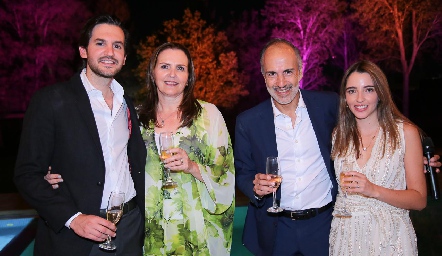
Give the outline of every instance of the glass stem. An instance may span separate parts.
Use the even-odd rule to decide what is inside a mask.
[[[276,201],[276,192],[273,192],[273,208],[277,209],[275,208],[277,208]]]
[[[170,169],[168,168],[166,168],[166,180],[169,181],[171,180],[170,175]]]
[[[344,197],[345,201],[344,199],[343,202],[344,211],[347,211],[346,206],[347,195],[347,191],[345,188]]]

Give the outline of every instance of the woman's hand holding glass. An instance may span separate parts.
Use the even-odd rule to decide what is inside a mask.
[[[354,171],[350,171],[345,174],[347,175],[341,180],[346,183],[345,184],[346,191],[351,194],[355,193],[369,197],[377,198],[379,194],[376,188],[379,187],[369,181],[365,175],[361,173]]]
[[[163,162],[166,168],[168,168],[173,171],[183,171],[187,173],[189,173],[189,171],[192,167],[193,161],[190,160],[188,156],[186,151],[180,148],[172,148],[168,150],[172,155],[170,158],[164,160]]]
[[[191,160],[190,159],[186,151],[180,148],[173,148],[169,149],[169,151],[172,155],[171,157],[163,161],[165,167],[175,172],[179,172],[181,171],[192,175],[197,179],[201,181],[203,181],[198,165],[193,161]]]
[[[345,218],[352,217],[352,216],[346,205],[348,189],[350,183],[352,182],[347,179],[352,176],[348,173],[354,169],[354,161],[350,160],[344,160],[346,159],[342,160],[341,159],[340,168],[340,183],[341,189],[344,195],[343,200],[342,198],[343,205],[343,209],[336,211],[334,215],[337,217]]]

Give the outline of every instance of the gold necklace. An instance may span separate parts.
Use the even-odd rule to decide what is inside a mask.
[[[367,150],[371,145],[379,130],[380,126],[379,125],[377,129],[376,130],[376,131],[372,137],[368,146],[366,147],[364,147],[363,142],[361,137],[360,140],[360,141],[362,148],[363,151],[367,151]]]
[[[166,120],[172,116],[173,114],[177,112],[177,110],[174,111],[169,115],[165,118],[163,119],[158,111],[157,115],[157,121],[156,119],[155,126],[158,128],[163,128],[165,124],[165,120]],[[161,121],[158,120],[159,119],[161,119]]]

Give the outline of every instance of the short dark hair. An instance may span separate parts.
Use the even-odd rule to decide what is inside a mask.
[[[94,28],[98,25],[103,24],[113,25],[118,27],[122,29],[125,38],[124,41],[124,47],[125,55],[127,55],[128,46],[129,42],[129,34],[128,30],[124,28],[121,21],[116,17],[109,15],[105,14],[101,14],[93,17],[88,20],[82,29],[80,33],[79,41],[78,42],[78,46],[86,49],[92,36],[92,32]],[[85,68],[86,65],[86,60],[83,59],[83,64]]]

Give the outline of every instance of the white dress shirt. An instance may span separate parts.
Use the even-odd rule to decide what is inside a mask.
[[[290,210],[300,210],[312,208],[319,208],[327,204],[332,201],[332,197],[331,192],[332,184],[326,168],[310,118],[305,104],[303,100],[301,92],[298,105],[296,111],[296,118],[294,127],[290,117],[280,112],[276,107],[272,99],[274,117],[276,140],[281,172],[283,179],[281,185],[281,200],[280,205],[283,209]]]
[[[113,101],[113,107],[111,111],[105,101],[101,91],[97,89],[91,84],[86,76],[86,68],[80,74],[83,85],[88,95],[98,131],[105,164],[105,180],[100,209],[107,209],[108,200],[112,191],[125,192],[125,203],[136,196],[133,180],[130,174],[127,150],[129,135],[127,106],[123,96],[124,92],[123,88],[116,80],[112,80],[110,87],[114,94]],[[72,220],[82,213],[78,212],[69,219],[64,225],[69,228]]]
[[[125,202],[127,202],[136,195],[132,178],[130,174],[127,150],[129,135],[127,106],[123,97],[124,91],[122,87],[116,80],[112,80],[110,87],[114,94],[113,101],[113,107],[111,111],[105,101],[101,91],[95,88],[88,80],[85,74],[85,68],[80,76],[89,98],[96,123],[102,148],[106,171],[105,176],[105,180],[101,205],[101,210],[107,207],[109,197],[112,191],[125,192]]]

